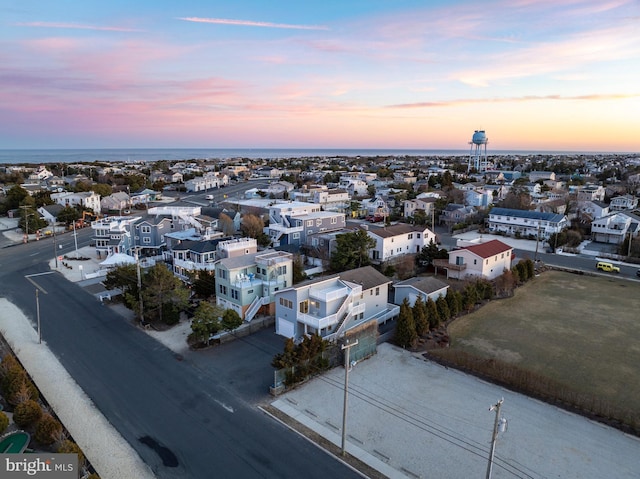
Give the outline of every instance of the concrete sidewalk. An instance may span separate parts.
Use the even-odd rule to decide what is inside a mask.
[[[490,442],[495,416],[488,408],[504,397],[501,415],[508,420],[508,429],[498,437],[492,478],[541,478],[556,477],[581,479],[610,477],[621,478],[637,478],[640,453],[640,440],[619,431],[456,371],[445,368],[392,345],[381,344],[377,355],[356,365],[349,374],[349,406],[347,420],[347,451],[389,477],[438,478],[457,478],[484,477],[488,462]],[[344,375],[344,369],[337,368],[276,399],[271,405],[340,447],[341,446]]]

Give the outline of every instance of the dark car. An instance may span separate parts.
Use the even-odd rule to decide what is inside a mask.
[[[640,277],[640,270],[639,268],[636,272],[636,276]]]

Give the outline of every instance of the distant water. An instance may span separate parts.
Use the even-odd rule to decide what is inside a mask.
[[[0,164],[19,164],[23,163],[36,164],[55,163],[126,162],[135,162],[167,160],[171,161],[199,159],[232,159],[236,158],[253,159],[265,159],[315,157],[351,157],[364,156],[368,157],[383,156],[469,156],[469,150],[441,150],[365,149],[209,149],[198,149],[36,149],[0,150]],[[505,155],[518,155],[555,154],[559,155],[590,154],[583,152],[539,151],[495,151],[488,152],[488,156]]]

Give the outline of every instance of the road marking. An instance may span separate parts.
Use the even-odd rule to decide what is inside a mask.
[[[232,407],[225,404],[220,401],[214,399],[214,401],[220,405],[222,407],[229,412],[234,413],[234,409]]]
[[[48,294],[46,290],[35,282],[35,281],[31,279],[33,277],[51,274],[55,274],[57,272],[53,271],[49,271],[51,272],[46,272],[33,274],[29,275],[25,275],[25,278],[34,285],[37,289],[41,291],[45,294]]]
[[[28,256],[32,257],[37,255],[41,253],[36,252],[36,253],[31,254]]]

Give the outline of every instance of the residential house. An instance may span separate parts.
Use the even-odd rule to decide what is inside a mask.
[[[43,219],[47,221],[51,225],[57,222],[57,215],[64,209],[63,205],[55,204],[53,205],[47,205],[37,208],[37,211]]]
[[[372,217],[380,217],[387,218],[390,213],[390,208],[387,201],[381,195],[377,195],[373,198],[370,198],[362,200],[361,205],[363,209],[366,209],[367,216]]]
[[[399,315],[399,306],[387,303],[389,279],[369,265],[326,278],[305,282],[290,287],[276,293],[275,313],[276,321],[276,333],[289,338],[300,339],[306,335],[317,334],[327,340],[335,340],[342,336],[344,332],[371,321],[381,324]]]
[[[464,197],[465,205],[470,206],[477,208],[486,208],[491,205],[494,201],[493,190],[480,187],[475,188],[465,192]]]
[[[498,240],[491,240],[483,243],[471,245],[450,251],[448,260],[434,260],[435,268],[444,268],[447,272],[447,278],[458,279],[464,279],[470,277],[480,277],[491,280],[496,278],[511,269],[513,254],[513,248]]]
[[[278,242],[278,246],[291,245],[298,247],[306,243],[309,236],[321,233],[340,230],[346,226],[345,213],[326,211],[317,211],[308,214],[298,215],[289,217],[288,220],[291,227],[279,227],[282,225],[269,224],[269,234],[273,239],[274,243]]]
[[[425,303],[430,299],[435,301],[440,297],[445,297],[450,286],[434,276],[423,276],[419,277],[414,277],[394,284],[394,304],[402,304],[403,300],[407,299],[412,308],[419,296]]]
[[[365,225],[368,236],[374,239],[376,244],[370,251],[371,260],[377,263],[393,260],[408,254],[417,254],[432,241],[436,242],[436,235],[428,228],[424,226],[411,225],[404,223],[399,223],[394,225],[382,227]]]
[[[606,192],[604,187],[600,185],[586,185],[579,188],[576,192],[576,198],[578,202],[587,201],[604,201]]]
[[[311,203],[288,201],[290,202],[270,203],[269,208],[269,224],[263,231],[270,236],[274,246],[279,246],[283,241],[283,244],[290,244],[295,243],[300,244],[304,229],[304,225],[299,222],[294,220],[295,217],[316,213],[321,211],[321,206]]]
[[[336,188],[336,189],[315,190],[311,192],[311,202],[320,205],[325,211],[338,211],[343,212],[348,208],[350,201],[349,193],[343,189]]]
[[[582,202],[579,208],[578,215],[579,219],[583,222],[591,223],[594,220],[606,216],[610,214],[610,209],[609,205],[601,201],[593,200],[595,201],[586,201]]]
[[[128,194],[124,192],[117,192],[112,194],[101,199],[101,211],[112,214],[117,212],[120,216],[123,212],[131,207],[131,202],[130,198]]]
[[[76,192],[78,193],[71,192],[51,193],[51,198],[54,202],[63,206],[64,207],[73,207],[77,205],[91,209],[94,213],[99,214],[101,213],[100,195],[92,191],[90,192]]]
[[[133,226],[134,236],[134,245],[139,249],[142,256],[160,256],[167,247],[165,235],[173,230],[173,224],[171,218],[158,216],[147,216]]]
[[[528,173],[529,181],[534,183],[540,180],[556,180],[556,176],[554,172],[550,171],[532,171]]]
[[[460,204],[451,203],[446,205],[439,218],[439,223],[444,224],[450,228],[459,223],[471,223],[478,212],[473,206],[467,206]]]
[[[96,252],[100,258],[101,255],[108,256],[119,253],[128,255],[132,255],[136,246],[132,227],[143,218],[134,216],[130,217],[111,216],[91,222],[91,227],[94,233],[93,239],[95,243]]]
[[[615,211],[632,210],[638,207],[638,198],[628,194],[617,196],[612,198],[610,202],[610,210]]]
[[[610,214],[594,220],[591,224],[591,234],[593,241],[597,242],[621,245],[627,236],[636,237],[638,233],[640,222],[637,216],[632,214],[620,212],[614,212]]]
[[[566,215],[534,211],[493,207],[490,212],[487,221],[487,226],[489,231],[503,233],[509,235],[528,237],[537,237],[541,239],[548,239],[553,233],[560,233],[563,229],[567,227],[568,221]]]
[[[260,252],[235,257],[223,258],[216,265],[216,274],[217,304],[227,309],[234,309],[246,322],[251,321],[256,314],[261,310],[270,315],[275,314],[275,293],[292,285],[293,271],[293,255],[284,251],[265,250]]]
[[[404,200],[403,207],[403,217],[408,218],[414,217],[417,211],[423,211],[426,218],[431,218],[435,211],[435,205],[438,198],[432,197],[425,198],[418,198],[411,200]]]

